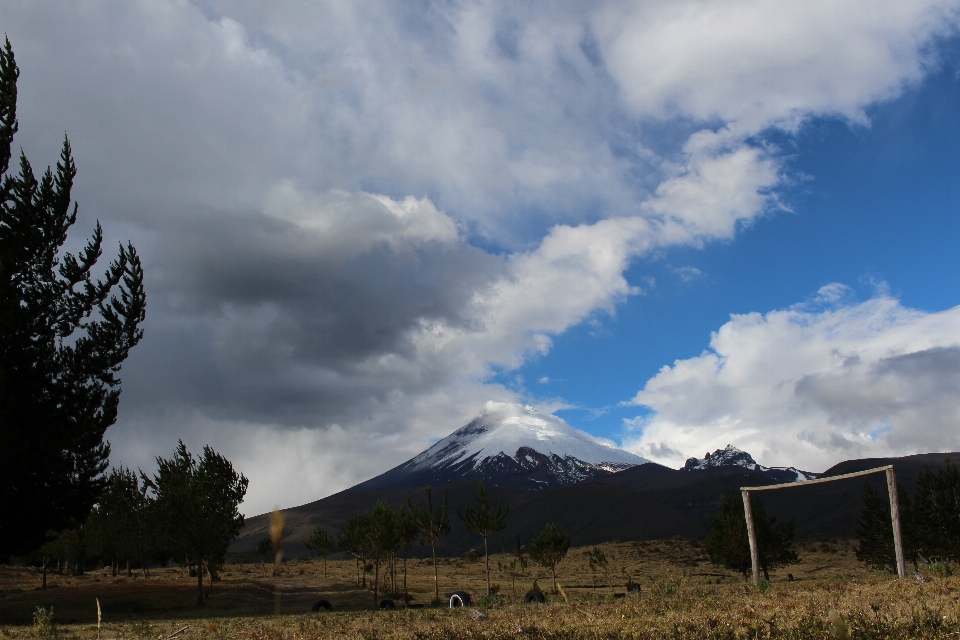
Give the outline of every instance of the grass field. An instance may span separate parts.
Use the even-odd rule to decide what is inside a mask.
[[[483,560],[445,559],[440,563],[441,594],[463,589],[474,596],[474,605],[463,610],[429,606],[433,595],[432,567],[424,560],[408,560],[408,588],[416,608],[403,608],[399,597],[395,611],[373,611],[372,591],[356,586],[356,564],[351,560],[328,561],[328,578],[323,577],[323,562],[296,560],[285,563],[280,578],[258,564],[229,564],[204,607],[196,606],[196,581],[175,568],[153,570],[149,578],[110,577],[107,571],[91,571],[81,576],[48,576],[48,591],[39,591],[40,575],[32,568],[0,567],[0,637],[19,638],[50,637],[88,639],[97,637],[95,597],[104,611],[100,638],[166,638],[180,629],[179,639],[423,638],[830,638],[837,632],[827,615],[831,608],[838,611],[853,638],[960,638],[960,577],[936,577],[922,571],[924,583],[912,577],[904,582],[866,569],[855,560],[848,541],[813,542],[800,545],[802,562],[772,574],[769,591],[759,592],[738,576],[707,563],[701,541],[673,540],[601,545],[610,563],[606,573],[591,573],[582,549],[572,549],[558,568],[558,579],[566,596],[549,594],[545,605],[523,605],[522,597],[536,579],[545,592],[550,590],[550,573],[532,564],[512,589],[510,577],[497,570],[498,554],[491,558],[493,580],[501,590],[496,602],[478,602],[484,586]],[[34,628],[31,617],[37,607],[54,608],[54,629]],[[332,602],[333,612],[311,613],[311,605],[321,598]],[[640,585],[640,593],[624,594],[628,579]],[[279,595],[280,615],[274,614]],[[402,592],[402,570],[397,579]]]

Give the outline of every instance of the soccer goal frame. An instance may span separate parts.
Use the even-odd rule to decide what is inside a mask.
[[[853,478],[882,472],[886,474],[887,487],[889,496],[896,562],[898,575],[901,579],[906,577],[906,571],[903,550],[896,479],[893,464],[882,467],[846,474],[824,478],[758,487],[741,487],[741,491],[747,528],[751,557],[753,580],[755,585],[760,579],[760,567],[756,535],[750,498],[750,492],[765,491],[804,486]]]

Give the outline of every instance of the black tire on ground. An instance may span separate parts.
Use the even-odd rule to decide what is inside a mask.
[[[545,603],[545,598],[542,592],[538,590],[529,590],[524,597],[524,603],[527,604],[534,602],[539,603]]]
[[[331,603],[327,600],[321,599],[314,604],[312,608],[313,612],[327,611],[331,611],[332,607]]]
[[[393,600],[389,599],[385,599],[380,602],[379,609],[395,609],[395,604]]]
[[[450,608],[461,607],[466,606],[471,604],[471,599],[469,594],[464,591],[456,591],[451,594],[449,601]]]

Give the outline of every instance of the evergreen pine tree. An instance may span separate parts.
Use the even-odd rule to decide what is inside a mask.
[[[334,538],[327,533],[322,526],[318,525],[304,543],[307,549],[314,552],[323,559],[324,565],[324,578],[327,578],[327,568],[326,557],[336,549],[336,544]]]
[[[885,491],[875,492],[869,482],[865,482],[863,490],[864,507],[857,523],[858,546],[855,552],[857,559],[871,567],[882,571],[897,572],[890,507]],[[898,502],[905,560],[911,561],[917,569],[919,550],[913,506],[908,496],[902,487],[898,487]]]
[[[153,527],[151,521],[153,501],[148,494],[148,481],[141,482],[133,471],[121,466],[110,471],[106,489],[101,495],[87,522],[85,534],[90,552],[111,561],[111,566],[116,570],[116,562],[121,559],[125,560],[129,576],[131,560],[139,561],[144,577],[147,576],[146,560],[152,553],[154,546]]]
[[[373,599],[374,609],[377,608],[378,593],[380,584],[379,579],[381,562],[387,558],[398,547],[398,539],[395,513],[384,501],[377,501],[372,508],[368,521],[368,533],[371,556],[374,566],[374,580]]]
[[[935,472],[927,465],[923,466],[918,476],[913,498],[913,509],[910,519],[912,532],[917,539],[921,554],[929,560],[944,558],[960,558],[960,470],[947,457],[944,467]]]
[[[465,507],[464,513],[457,512],[459,517],[464,523],[468,530],[478,534],[483,538],[484,542],[486,585],[486,596],[491,594],[488,540],[490,535],[505,528],[505,519],[509,511],[509,505],[502,505],[498,499],[491,505],[484,483],[480,481],[474,500],[476,507],[468,503]]]
[[[204,565],[210,573],[211,583],[224,561],[229,543],[241,530],[245,518],[237,510],[245,495],[248,479],[235,471],[231,463],[208,446],[204,447],[202,456],[196,459],[180,441],[172,459],[157,458],[158,472],[149,483],[156,496],[158,519],[166,546],[178,557],[186,556],[197,565],[198,593],[198,604],[202,605],[204,601],[202,578]]]
[[[551,570],[553,582],[553,592],[557,594],[556,566],[566,555],[570,545],[570,536],[562,527],[558,527],[553,523],[548,523],[543,529],[534,536],[529,545],[529,552],[530,558],[542,566]]]
[[[346,524],[337,539],[337,546],[343,551],[354,556],[357,564],[357,585],[366,588],[366,561],[372,552],[370,530],[370,513],[363,512],[347,520]]]
[[[753,569],[741,491],[731,488],[720,501],[718,514],[710,519],[710,530],[705,545],[708,556],[713,563],[738,572],[745,576]],[[777,524],[776,518],[768,517],[761,502],[751,495],[751,506],[757,542],[759,564],[765,578],[769,581],[769,570],[798,562],[799,558],[793,547],[794,527],[793,520]]]
[[[445,488],[443,502],[435,507],[432,500],[432,488],[428,485],[425,489],[427,503],[426,508],[414,507],[412,503],[408,498],[408,505],[414,517],[420,536],[421,543],[431,547],[435,584],[435,601],[439,603],[439,585],[436,546],[442,538],[450,533],[450,521],[448,515],[448,495]]]
[[[411,547],[416,541],[419,534],[419,527],[416,520],[415,515],[410,509],[401,507],[396,512],[395,522],[398,547],[403,553],[403,561],[404,599],[405,603],[409,603],[409,596],[407,586],[407,555]]]
[[[140,326],[146,316],[142,266],[133,245],[122,246],[101,280],[91,273],[101,255],[102,232],[98,222],[87,245],[76,255],[61,251],[77,215],[77,205],[71,206],[71,192],[76,171],[69,142],[65,139],[55,173],[48,168],[38,180],[25,154],[20,155],[18,175],[8,174],[13,136],[17,130],[17,81],[19,73],[9,39],[0,50],[0,246],[0,558],[32,550],[42,544],[46,532],[76,526],[85,521],[104,485],[110,445],[103,442],[104,433],[116,420],[120,394],[119,368],[143,335]]]

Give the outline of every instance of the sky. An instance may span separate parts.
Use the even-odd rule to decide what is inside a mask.
[[[960,184],[960,1],[898,2],[476,2],[42,1],[0,0],[0,21],[20,64],[18,144],[37,168],[55,162],[66,131],[79,166],[74,191],[80,214],[67,248],[80,247],[98,219],[110,244],[132,240],[145,262],[148,302],[145,337],[124,365],[120,418],[108,432],[113,462],[149,471],[182,440],[193,451],[209,443],[250,478],[247,514],[318,500],[403,462],[481,413],[488,400],[526,403],[668,467],[732,443],[763,464],[821,471],[844,459],[960,449]]]

